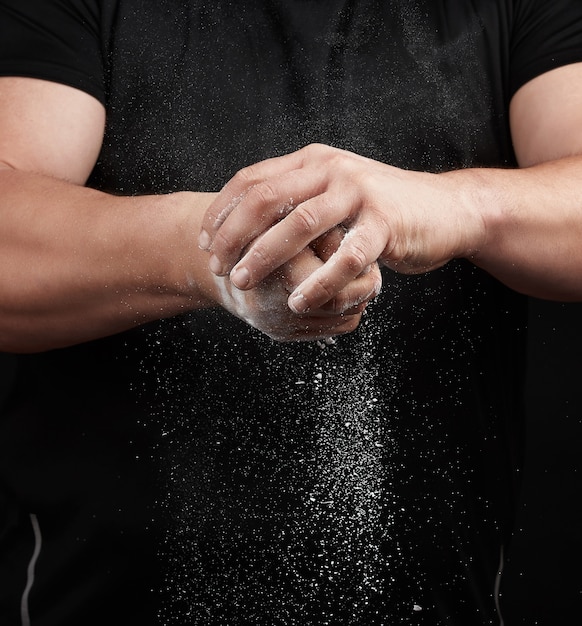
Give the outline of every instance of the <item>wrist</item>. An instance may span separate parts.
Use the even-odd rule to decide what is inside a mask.
[[[459,238],[457,258],[464,258],[474,261],[486,252],[504,218],[503,211],[506,204],[503,200],[502,190],[495,181],[494,170],[474,168],[455,171],[440,175],[448,178],[452,188],[452,197],[450,201],[456,205],[460,236]]]
[[[197,242],[197,236],[204,212],[215,194],[188,192],[179,192],[171,194],[134,198],[138,206],[135,212],[136,218],[133,230],[137,237],[129,248],[130,254],[136,256],[136,265],[133,270],[135,280],[143,283],[135,287],[149,293],[151,298],[174,313],[192,309],[211,307],[217,305],[217,290],[208,267],[209,254],[199,249]]]

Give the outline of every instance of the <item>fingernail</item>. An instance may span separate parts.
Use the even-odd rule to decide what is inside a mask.
[[[292,311],[298,314],[305,313],[309,310],[308,304],[305,298],[301,292],[295,292],[288,298],[288,305]]]
[[[216,255],[212,255],[209,260],[208,264],[210,271],[219,276],[224,275],[223,266],[222,264]]]
[[[203,250],[207,250],[210,248],[211,242],[210,236],[207,231],[203,230],[202,230],[199,235],[198,244],[199,248]]]
[[[243,267],[235,267],[230,274],[230,280],[237,288],[242,289],[246,288],[250,280],[250,274],[247,268]]]

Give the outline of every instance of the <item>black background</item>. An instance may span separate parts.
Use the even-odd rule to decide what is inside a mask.
[[[522,497],[514,541],[504,576],[504,604],[505,626],[522,625],[552,626],[582,623],[582,324],[582,304],[564,304],[530,300],[529,366],[526,393],[528,413],[526,459]]]
[[[502,603],[505,625],[552,626],[582,623],[582,311],[582,304],[565,304],[531,300],[528,371],[526,399],[528,409],[526,463],[523,475],[523,488],[514,540],[504,574]],[[0,396],[5,388],[9,371],[4,360],[0,358]]]

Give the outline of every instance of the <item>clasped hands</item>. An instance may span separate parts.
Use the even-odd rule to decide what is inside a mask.
[[[453,183],[444,175],[405,171],[352,153],[322,145],[314,144],[292,153],[267,160],[240,170],[225,186],[207,210],[199,239],[199,247],[210,252],[209,266],[214,275],[224,307],[276,340],[311,340],[350,332],[358,326],[362,313],[381,288],[380,263],[402,273],[420,273],[440,267],[454,257],[469,255],[482,230],[478,217],[473,220]]]

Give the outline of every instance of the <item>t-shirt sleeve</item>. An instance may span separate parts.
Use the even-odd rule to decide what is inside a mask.
[[[510,96],[528,81],[543,73],[564,65],[582,61],[582,0],[514,0],[515,11],[512,33]]]
[[[0,75],[32,77],[62,83],[82,90],[104,102],[104,76],[100,21],[101,3],[97,0],[0,0]]]

